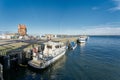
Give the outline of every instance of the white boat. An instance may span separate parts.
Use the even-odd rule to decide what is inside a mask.
[[[59,59],[64,55],[66,51],[66,47],[63,43],[59,42],[53,42],[49,41],[49,42],[44,43],[44,50],[42,52],[36,53],[34,51],[33,55],[33,59],[27,63],[30,65],[30,66],[38,69],[43,69],[47,67]]]
[[[85,43],[86,42],[88,37],[87,37],[82,36],[78,38],[77,42],[80,43]]]

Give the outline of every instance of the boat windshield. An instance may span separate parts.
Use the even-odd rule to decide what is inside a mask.
[[[75,43],[73,42],[69,43],[72,45],[70,46],[75,46]]]
[[[52,46],[48,45],[47,44],[47,48],[52,49]]]
[[[59,45],[56,45],[55,48],[59,48]]]

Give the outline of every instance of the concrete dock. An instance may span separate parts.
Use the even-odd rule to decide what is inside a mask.
[[[69,38],[56,38],[51,40],[54,41],[59,41],[65,43],[69,41],[69,42],[74,41],[75,43],[78,37],[71,37]]]
[[[26,51],[33,48],[33,46],[37,46],[41,43],[43,43],[47,41],[48,40],[44,39],[42,40],[23,40],[25,41],[17,40],[0,40],[0,53],[1,57],[3,54],[3,56],[5,55],[12,54],[9,52],[16,51]],[[69,38],[55,38],[51,40],[54,41],[58,41],[66,43],[68,41],[76,41],[77,39],[77,37],[73,37]]]

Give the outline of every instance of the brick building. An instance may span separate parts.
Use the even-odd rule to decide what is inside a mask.
[[[25,36],[27,33],[27,29],[25,25],[21,24],[19,24],[18,27],[18,32],[20,36]]]

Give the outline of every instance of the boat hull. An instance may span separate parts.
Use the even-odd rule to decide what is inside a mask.
[[[73,50],[77,47],[77,43],[73,48]]]
[[[87,41],[79,41],[79,43],[85,43]]]
[[[86,41],[86,39],[82,38],[84,39],[78,39],[77,42],[80,43],[85,43]]]
[[[58,60],[65,54],[66,50],[63,51],[58,55],[50,60],[45,62],[44,65],[40,66],[40,64],[38,64],[39,66],[34,65],[32,61],[32,60],[28,62],[29,66],[30,66],[37,69],[45,69],[46,68]]]
[[[78,45],[74,42],[70,42],[68,46],[69,51],[70,50],[74,50],[77,46]]]

